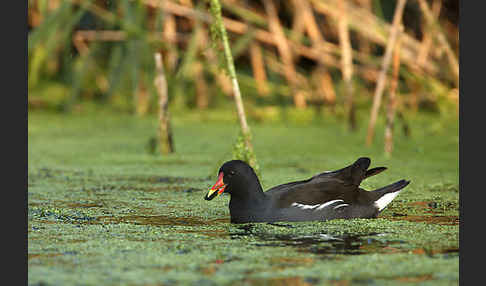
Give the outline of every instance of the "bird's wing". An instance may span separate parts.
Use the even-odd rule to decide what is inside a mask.
[[[298,185],[305,184],[311,181],[314,178],[310,178],[310,179],[292,182],[287,183],[275,186],[267,190],[265,193],[269,194],[273,194],[277,193],[281,191],[285,191],[293,187]]]
[[[334,178],[324,178],[326,177],[316,178],[313,177],[309,180],[289,183],[275,187],[266,192],[267,193],[276,196],[276,202],[278,207],[283,208],[291,206],[294,203],[311,206],[320,205],[333,200],[343,200],[348,202],[354,200],[358,194],[358,187],[345,181]]]
[[[358,158],[353,164],[338,170],[329,172],[324,172],[316,175],[312,178],[318,178],[323,177],[340,179],[356,185],[359,185],[363,180],[367,178],[378,174],[386,170],[386,167],[377,167],[370,169],[368,169],[371,163],[370,159],[366,157]]]
[[[362,181],[367,178],[380,173],[387,169],[386,167],[378,167],[367,170],[371,162],[371,161],[368,157],[363,157],[358,159],[352,164],[339,170],[322,172],[310,178],[310,179],[292,182],[276,186],[268,190],[269,193],[275,193],[288,190],[295,187],[302,189],[301,186],[316,185],[322,183],[327,187],[329,182],[333,182],[338,185],[350,185],[359,186]]]

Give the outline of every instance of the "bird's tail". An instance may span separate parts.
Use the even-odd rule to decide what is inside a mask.
[[[363,180],[367,178],[378,174],[386,170],[388,168],[384,167],[375,167],[377,168],[373,168],[368,170],[367,169],[364,175]]]
[[[380,212],[399,194],[403,188],[407,186],[410,182],[410,181],[405,180],[401,180],[399,181],[384,187],[378,189],[370,192],[374,200],[374,203],[379,212]]]

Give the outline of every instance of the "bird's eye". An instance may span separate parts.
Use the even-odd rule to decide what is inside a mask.
[[[232,175],[230,176],[235,175],[235,170],[234,172],[233,170],[229,172],[229,175]]]

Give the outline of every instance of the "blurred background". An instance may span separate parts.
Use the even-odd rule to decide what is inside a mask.
[[[354,129],[368,125],[367,119],[360,122],[359,114],[369,115],[373,105],[383,109],[387,108],[387,100],[393,93],[394,111],[405,123],[408,115],[418,112],[458,115],[458,57],[459,51],[458,0],[407,0],[398,22],[396,39],[392,39],[394,16],[400,1],[386,0],[302,0],[274,1],[221,0],[223,21],[228,33],[238,79],[248,119],[254,122],[280,121],[290,114],[281,110],[295,110],[298,117],[326,116],[335,118]],[[48,110],[61,113],[81,112],[99,108],[143,116],[158,112],[159,107],[156,86],[154,52],[162,53],[168,87],[170,108],[179,114],[217,110],[230,110],[234,112],[231,81],[222,68],[224,61],[222,48],[211,36],[211,18],[208,1],[178,0],[163,1],[149,0],[63,0],[28,0],[28,110]],[[382,92],[376,92],[381,73],[383,73]],[[387,45],[391,51],[386,64]]]

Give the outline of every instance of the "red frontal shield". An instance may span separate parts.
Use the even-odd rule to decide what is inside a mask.
[[[224,192],[225,189],[227,185],[225,183],[224,185],[223,179],[224,175],[223,172],[220,172],[218,178],[216,182],[213,186],[208,192],[205,198],[206,200],[210,200]]]

